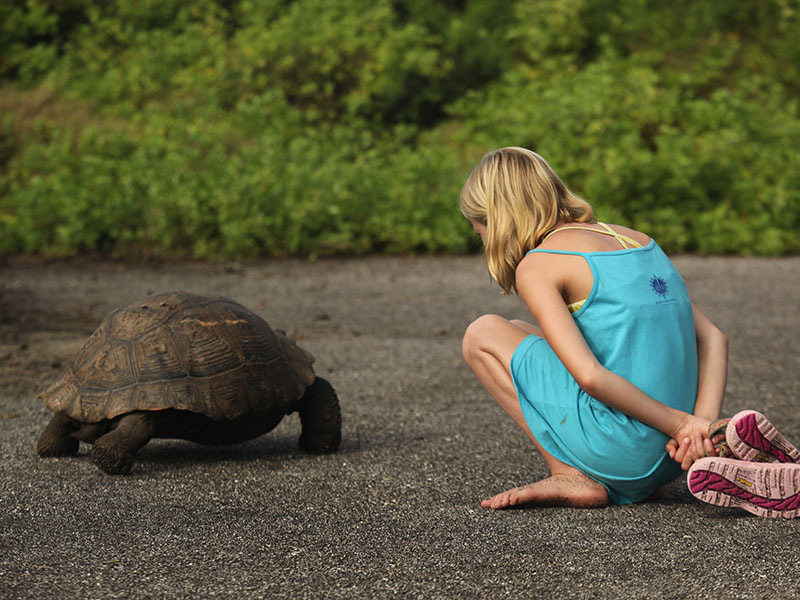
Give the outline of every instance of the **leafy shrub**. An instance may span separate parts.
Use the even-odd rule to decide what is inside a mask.
[[[595,12],[597,2],[555,1],[521,5],[522,25],[513,33],[525,58],[485,91],[468,96],[453,106],[453,115],[467,123],[471,132],[488,148],[501,145],[520,145],[534,148],[547,157],[571,186],[596,205],[601,218],[626,222],[650,232],[669,251],[730,252],[769,254],[797,252],[795,229],[800,223],[797,195],[791,190],[799,162],[795,149],[800,141],[800,123],[790,89],[762,75],[738,72],[737,65],[754,54],[754,48],[743,43],[737,35],[722,35],[712,29],[689,72],[671,67],[663,51],[646,46],[640,34],[634,37],[629,19],[614,19],[614,10]],[[697,41],[689,18],[688,34],[680,34],[681,24],[673,21],[672,49],[682,52]],[[528,32],[534,11],[550,20],[546,29]],[[598,36],[593,19],[600,12],[604,23],[616,35]],[[707,15],[697,21],[719,25],[720,17]],[[591,60],[580,69],[575,66],[591,54]],[[615,31],[614,22],[625,26]]]
[[[196,0],[96,1],[11,0],[0,8],[0,111],[0,253],[27,252],[60,255],[96,250],[122,256],[183,255],[206,257],[391,252],[464,252],[476,249],[475,237],[456,209],[458,191],[469,169],[490,147],[525,145],[543,154],[573,189],[595,205],[601,218],[641,227],[672,252],[779,254],[800,252],[800,181],[799,48],[794,38],[800,16],[790,0],[722,0],[715,2],[632,0],[544,0],[497,3],[487,0]]]

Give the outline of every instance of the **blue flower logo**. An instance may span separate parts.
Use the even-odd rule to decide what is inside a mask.
[[[654,274],[649,281],[651,287],[654,292],[655,293],[665,299],[669,292],[667,283],[664,279]]]

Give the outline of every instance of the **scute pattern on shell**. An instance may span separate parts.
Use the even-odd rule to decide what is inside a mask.
[[[235,301],[219,296],[201,296],[180,291],[150,297],[114,311],[104,319],[79,353],[72,367],[41,396],[52,411],[63,412],[81,422],[97,422],[136,410],[159,410],[171,408],[192,411],[219,420],[277,410],[290,412],[293,404],[314,380],[313,357],[280,332],[273,331],[263,319]]]

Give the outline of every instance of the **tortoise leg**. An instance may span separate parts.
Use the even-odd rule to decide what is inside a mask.
[[[71,435],[78,428],[73,420],[62,413],[56,413],[41,434],[38,440],[36,450],[40,457],[50,457],[73,456],[77,454],[79,447],[79,441]]]
[[[338,398],[331,384],[318,376],[313,383],[308,387],[299,402],[299,411],[302,427],[302,431],[299,441],[299,446],[302,451],[313,453],[329,453],[337,450],[341,440],[341,414]]]
[[[133,463],[134,456],[154,435],[156,426],[154,417],[146,412],[134,412],[122,416],[112,430],[98,438],[92,446],[91,455],[98,467],[107,473],[114,474],[124,474],[129,472]]]

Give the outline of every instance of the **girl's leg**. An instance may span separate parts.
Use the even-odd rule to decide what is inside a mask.
[[[544,458],[551,473],[551,477],[524,487],[509,490],[482,502],[483,507],[496,509],[525,504],[556,505],[588,507],[604,506],[608,504],[608,495],[605,487],[573,467],[562,462],[547,452],[534,437],[527,424],[521,410],[510,372],[510,363],[513,353],[524,338],[531,334],[542,336],[542,331],[530,324],[522,321],[509,321],[496,315],[483,315],[468,327],[463,340],[462,349],[464,359],[493,398],[529,438]]]

